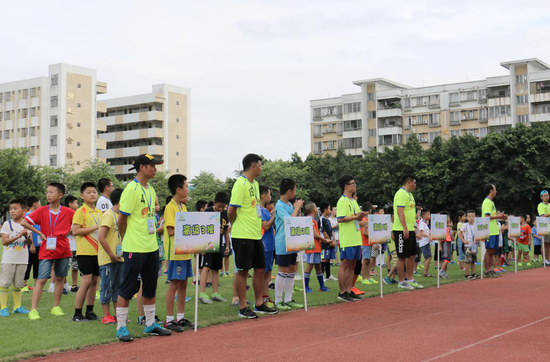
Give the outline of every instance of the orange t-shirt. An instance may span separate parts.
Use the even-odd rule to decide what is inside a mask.
[[[519,243],[524,245],[528,245],[529,237],[531,233],[531,227],[527,224],[523,225],[525,226],[521,226],[521,235],[518,239]]]
[[[306,254],[319,253],[321,253],[322,252],[321,241],[317,239],[314,239],[314,249],[312,250],[306,250]],[[315,232],[320,235],[317,223],[314,219],[312,219],[313,223],[313,227]]]
[[[367,228],[368,231],[368,225],[366,226],[361,228],[362,245],[365,246],[371,246],[371,245],[369,241],[368,235],[364,235],[364,228]],[[365,217],[361,220],[368,222],[368,218],[366,217]]]

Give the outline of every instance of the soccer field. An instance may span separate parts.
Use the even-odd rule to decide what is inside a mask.
[[[99,321],[80,323],[71,322],[74,309],[75,292],[62,296],[61,306],[65,313],[65,317],[54,317],[49,313],[53,303],[53,294],[45,291],[38,307],[41,317],[39,321],[30,321],[27,316],[18,314],[0,319],[0,360],[16,360],[94,345],[115,342],[116,325],[103,325]],[[241,319],[237,316],[238,309],[230,305],[233,278],[220,278],[220,292],[229,302],[206,305],[199,304],[199,328]],[[316,278],[311,278],[310,286],[314,292],[308,295],[308,307],[337,303],[338,281],[325,282],[332,291],[324,293],[318,291],[318,282]],[[137,324],[137,312],[136,301],[132,300],[130,306],[128,330],[136,338],[144,337],[143,327]],[[166,314],[165,304],[166,276],[159,278],[157,293],[157,315],[163,320]],[[450,264],[449,269],[450,279],[441,279],[441,285],[457,282],[476,283],[476,281],[464,281],[464,273],[457,264]],[[189,282],[188,295],[194,299],[186,304],[185,318],[194,321],[194,305],[195,287]],[[363,285],[359,283],[355,286],[365,291],[368,298],[380,296],[380,285]],[[418,277],[417,281],[427,287],[437,287],[437,277],[430,278]],[[32,293],[24,293],[22,299],[24,308],[30,309]],[[397,284],[383,286],[385,294],[398,292]],[[294,292],[294,300],[303,304],[303,292]],[[517,271],[543,266],[540,262],[528,267],[525,262]],[[93,310],[101,317],[101,307],[97,299]],[[8,304],[10,311],[13,307],[13,300],[10,289]],[[248,300],[254,300],[252,287],[247,293]],[[338,267],[332,267],[332,275],[337,276]],[[514,272],[514,264],[507,268],[508,273]],[[302,288],[302,280],[297,280],[295,285]],[[435,275],[434,263],[432,261],[431,273]],[[478,265],[475,272],[480,273],[480,266]],[[32,286],[35,282],[31,279],[28,284]],[[211,295],[211,290],[207,287],[207,293]],[[383,268],[384,276],[388,271]],[[274,299],[273,290],[270,297]],[[183,333],[193,333],[191,330]],[[247,284],[251,285],[251,278]]]

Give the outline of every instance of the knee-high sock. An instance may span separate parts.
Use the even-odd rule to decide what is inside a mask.
[[[324,283],[323,274],[322,272],[317,274],[317,278],[319,282],[320,287],[323,288],[324,288]]]
[[[331,275],[331,270],[330,270],[331,268],[330,261],[325,263],[325,271],[326,275],[325,273],[327,280]]]
[[[306,288],[309,288],[310,277],[310,273],[304,273],[304,277],[305,285]]]
[[[285,279],[285,283],[284,288],[285,292],[284,299],[285,303],[290,302],[292,299],[292,295],[294,287],[294,281],[295,273],[287,273],[287,278]]]
[[[285,283],[286,277],[286,273],[278,272],[275,281],[275,303],[282,302],[283,300],[283,294]]]
[[[8,292],[9,288],[0,287],[0,309],[8,308],[7,307]]]
[[[14,309],[21,307],[21,288],[12,288],[12,290],[14,301]]]

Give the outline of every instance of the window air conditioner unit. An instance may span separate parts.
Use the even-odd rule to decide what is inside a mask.
[[[323,146],[323,150],[327,150],[328,148],[328,146]]]
[[[422,138],[421,141],[424,142],[428,142],[428,139],[426,138]]]

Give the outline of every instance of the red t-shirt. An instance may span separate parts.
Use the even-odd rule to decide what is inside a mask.
[[[521,236],[518,239],[519,243],[524,245],[528,245],[529,237],[531,233],[531,228],[528,224],[524,224],[526,225],[520,227],[521,232]]]
[[[368,230],[368,225],[364,227],[361,227],[361,231],[362,243],[363,246],[371,246],[370,242],[369,241],[368,235],[364,235],[364,228],[367,228]],[[368,218],[366,217],[365,217],[361,220],[368,222]]]
[[[319,253],[321,253],[322,252],[321,241],[317,239],[314,239],[314,249],[312,250],[306,250],[306,254]],[[313,223],[313,227],[315,232],[321,236],[322,236],[319,232],[318,226],[316,221],[313,219],[312,218]]]
[[[39,259],[59,259],[73,256],[72,254],[67,236],[71,230],[74,211],[69,208],[61,206],[58,214],[49,213],[49,206],[42,206],[30,214],[25,219],[32,225],[39,225],[41,229],[39,230],[47,237],[45,238],[55,236],[57,239],[56,250],[47,250],[47,244],[44,240],[40,246],[39,255]]]

